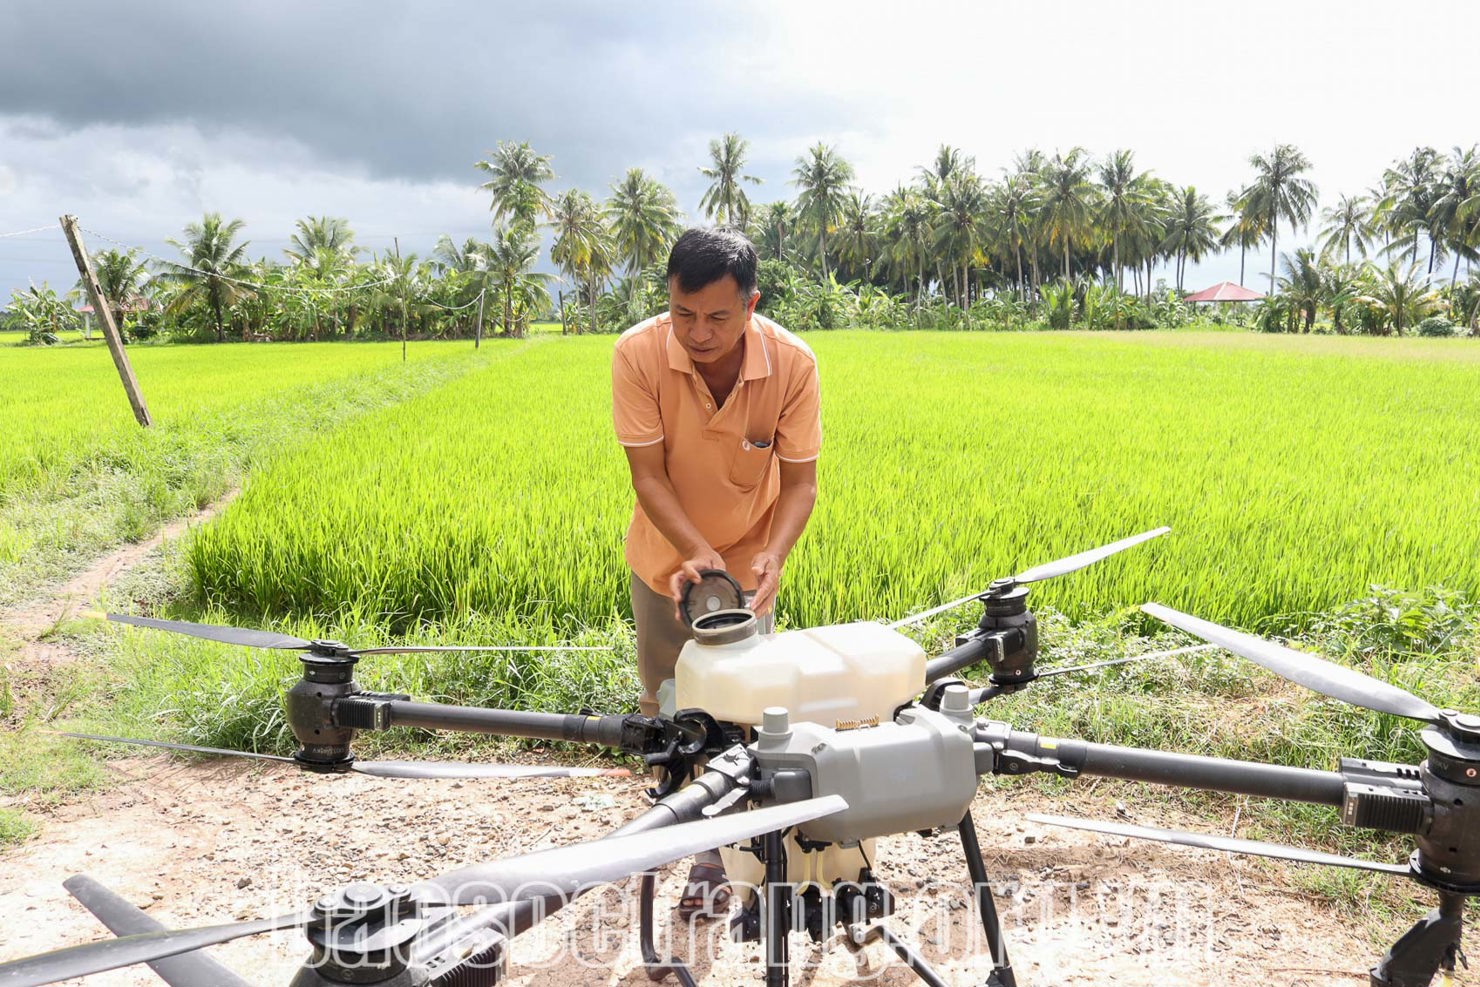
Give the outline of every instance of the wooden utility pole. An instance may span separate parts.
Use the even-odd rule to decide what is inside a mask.
[[[105,298],[89,257],[83,245],[75,215],[62,215],[60,222],[71,248],[78,270],[104,334],[114,364],[119,374],[135,417],[142,427],[152,426],[152,419],[125,351],[121,335]]]

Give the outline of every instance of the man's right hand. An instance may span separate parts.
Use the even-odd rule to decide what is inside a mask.
[[[682,598],[684,589],[687,584],[696,584],[701,582],[701,570],[708,569],[725,570],[725,560],[711,548],[706,548],[681,563],[680,569],[670,577],[670,592],[675,604],[675,615],[680,624],[684,623],[682,612]]]

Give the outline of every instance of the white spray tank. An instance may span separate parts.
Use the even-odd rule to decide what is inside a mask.
[[[856,622],[764,635],[757,633],[757,620],[749,610],[731,609],[704,614],[693,621],[693,639],[682,648],[675,670],[676,708],[701,708],[720,721],[759,726],[766,707],[786,707],[794,722],[813,722],[830,728],[891,721],[895,710],[925,689],[925,653],[918,644],[897,631],[875,622]]]

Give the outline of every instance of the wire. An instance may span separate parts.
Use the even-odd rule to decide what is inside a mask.
[[[61,229],[57,223],[52,225],[5,233],[0,233],[0,239],[18,237],[46,231]]]
[[[187,271],[263,291],[273,291],[304,296],[312,300],[328,295],[364,290],[389,284],[396,279],[393,275],[376,281],[353,285],[344,285],[321,288],[299,288],[281,285],[267,285],[215,272],[201,270],[179,262],[166,260],[136,246],[128,244],[95,230],[83,226],[82,230],[89,235],[130,251],[140,250],[144,257],[177,271]]]
[[[482,289],[479,294],[466,304],[454,307],[441,305],[440,303],[429,300],[426,303],[448,312],[454,312],[466,309],[483,300],[487,289]]]

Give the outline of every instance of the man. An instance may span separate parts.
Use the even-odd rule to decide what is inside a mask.
[[[689,229],[674,244],[667,265],[670,310],[629,329],[616,343],[613,364],[614,429],[628,459],[637,504],[626,540],[644,714],[657,713],[657,686],[672,676],[678,655],[690,635],[677,616],[685,582],[698,582],[703,568],[726,569],[750,596],[750,608],[769,625],[785,562],[810,517],[816,499],[816,464],[821,442],[818,377],[815,356],[797,337],[755,312],[757,255],[753,245],[737,230]],[[717,852],[698,856],[679,909],[689,915],[723,913],[728,894]]]

